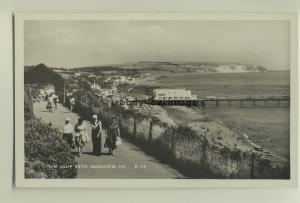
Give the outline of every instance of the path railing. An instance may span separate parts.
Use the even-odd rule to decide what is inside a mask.
[[[264,156],[261,152],[249,151],[242,151],[238,149],[216,144],[212,142],[202,133],[197,132],[187,127],[178,126],[180,127],[169,126],[148,116],[142,119],[138,114],[133,111],[127,112],[119,107],[106,104],[102,104],[98,105],[77,99],[77,103],[74,110],[87,119],[92,118],[92,114],[97,114],[106,129],[112,116],[116,116],[119,120],[121,128],[121,135],[138,146],[147,153],[155,156],[163,162],[169,163],[182,170],[188,177],[207,178],[241,178],[246,179],[250,178],[275,179],[282,179],[289,178],[289,163],[280,163],[272,158]]]

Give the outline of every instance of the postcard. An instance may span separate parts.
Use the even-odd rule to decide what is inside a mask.
[[[297,58],[297,14],[286,14],[180,13],[15,13],[15,170],[17,187],[87,187],[110,188],[186,188],[209,187],[291,187],[297,185],[297,121],[298,99],[297,87],[298,81]]]

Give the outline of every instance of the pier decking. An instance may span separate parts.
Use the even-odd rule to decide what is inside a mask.
[[[242,106],[246,105],[248,106],[265,105],[280,106],[284,105],[285,106],[289,106],[290,102],[290,97],[288,96],[271,96],[267,97],[228,97],[202,98],[190,100],[157,100],[151,99],[147,100],[143,100],[141,101],[152,105],[173,106],[199,106],[204,107],[208,104],[210,105],[214,105],[218,107],[222,104],[228,105],[228,106],[240,104],[238,105]]]

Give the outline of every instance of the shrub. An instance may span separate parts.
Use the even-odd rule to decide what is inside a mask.
[[[27,89],[25,87],[24,96],[24,114],[25,120],[31,119],[33,116],[33,105],[30,94],[29,93]]]
[[[68,146],[59,135],[58,130],[50,128],[39,120],[33,117],[32,119],[25,121],[25,155],[26,159],[25,166],[25,177],[28,178],[75,178],[77,174],[77,170],[76,165],[77,163]],[[67,167],[60,167],[62,166],[69,166]]]
[[[29,84],[40,83],[38,84],[48,83],[53,84],[55,87],[56,92],[58,91],[62,91],[63,89],[64,83],[64,79],[57,73],[50,68],[43,64],[39,64],[35,66],[25,67],[24,80],[25,84]]]

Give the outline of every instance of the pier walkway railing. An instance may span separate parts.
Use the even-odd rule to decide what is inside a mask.
[[[130,101],[131,103],[142,104],[156,105],[165,106],[197,106],[204,107],[207,105],[214,105],[218,108],[222,103],[222,105],[233,106],[231,105],[250,106],[262,106],[260,105],[267,106],[289,106],[290,104],[290,97],[288,96],[271,96],[269,97],[219,97],[207,98],[191,99],[193,100],[187,99],[174,99],[156,100],[151,98],[149,99],[145,99],[141,100],[137,99]]]

